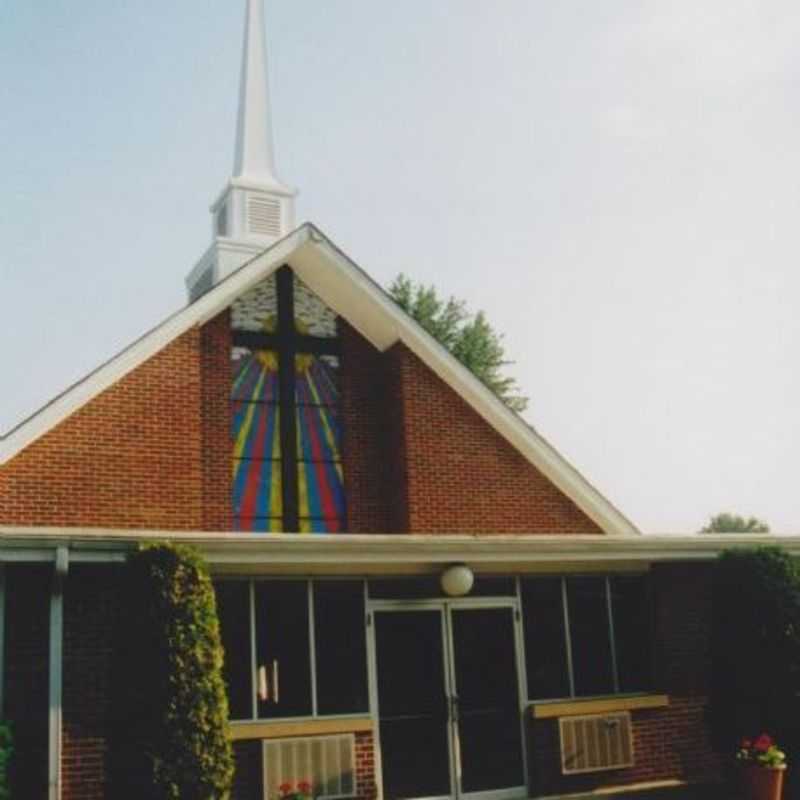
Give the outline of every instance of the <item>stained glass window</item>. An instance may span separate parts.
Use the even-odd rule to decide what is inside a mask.
[[[340,391],[339,386],[340,362],[335,315],[286,266],[235,302],[232,311],[233,341],[232,429],[233,451],[233,500],[235,527],[243,531],[323,533],[343,531],[346,510],[341,447]]]

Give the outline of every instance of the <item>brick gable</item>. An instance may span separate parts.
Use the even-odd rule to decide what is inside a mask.
[[[147,529],[231,531],[230,320],[227,310],[200,328],[185,333],[0,467],[0,524]],[[347,324],[342,322],[342,398],[344,470],[348,503],[348,531],[355,533],[599,533],[597,526],[486,422],[477,412],[401,343],[382,354]]]
[[[603,532],[576,505],[553,485],[446,384],[403,345],[397,345],[387,353],[400,377],[402,413],[405,443],[409,532],[488,534],[543,533],[562,534]]]
[[[200,331],[190,330],[68,417],[0,468],[0,520],[2,524],[171,529],[201,529],[203,521],[202,503]]]

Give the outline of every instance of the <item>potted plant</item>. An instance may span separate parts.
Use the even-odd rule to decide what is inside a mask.
[[[780,800],[782,794],[784,774],[786,769],[786,760],[784,752],[780,750],[769,735],[763,733],[755,739],[742,739],[736,757],[741,767],[742,784],[746,800]]]
[[[278,788],[279,793],[278,800],[311,800],[312,794],[312,788],[311,783],[307,780],[302,780],[297,782],[296,786],[288,782],[282,783]]]

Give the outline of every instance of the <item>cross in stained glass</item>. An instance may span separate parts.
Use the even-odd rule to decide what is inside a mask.
[[[232,346],[248,355],[238,361],[232,397],[234,404],[234,512],[239,529],[258,531],[281,530],[287,532],[336,532],[344,529],[344,493],[340,446],[337,373],[340,351],[338,338],[309,334],[313,322],[296,313],[296,296],[313,297],[307,288],[297,282],[291,269],[285,265],[278,270],[275,278],[277,321],[273,313],[261,321],[261,330],[232,330]]]

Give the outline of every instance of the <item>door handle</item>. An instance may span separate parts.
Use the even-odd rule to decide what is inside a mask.
[[[260,665],[257,671],[257,697],[262,702],[267,702],[271,699],[274,704],[279,704],[279,663],[277,659],[273,659],[272,663],[271,678],[271,697],[270,694],[270,671],[267,665]]]

